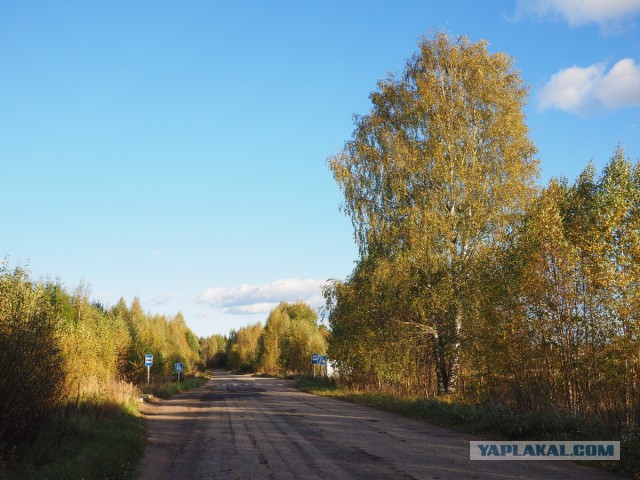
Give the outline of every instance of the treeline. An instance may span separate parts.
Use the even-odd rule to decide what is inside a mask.
[[[53,430],[64,427],[64,419],[70,410],[88,405],[125,404],[136,401],[137,391],[134,384],[146,380],[144,355],[151,352],[154,356],[152,374],[155,381],[170,380],[174,362],[183,362],[187,372],[193,372],[200,364],[199,341],[186,325],[181,313],[172,318],[144,313],[137,298],[128,307],[122,299],[111,310],[90,301],[86,289],[80,288],[70,294],[59,283],[48,281],[32,281],[25,269],[17,268],[11,270],[4,264],[0,268],[0,361],[5,371],[0,378],[0,468],[4,457],[15,456]]]
[[[201,340],[204,358],[209,367],[224,367],[239,372],[257,372],[280,376],[291,374],[299,374],[312,373],[311,357],[312,353],[326,354],[328,331],[323,326],[319,326],[317,313],[304,302],[291,303],[281,302],[269,315],[264,326],[260,323],[246,326],[231,332],[229,337],[215,335]]]
[[[496,245],[477,258],[464,289],[464,322],[458,338],[460,348],[458,386],[448,392],[471,402],[497,398],[522,411],[558,408],[582,415],[594,415],[614,423],[640,420],[640,337],[640,164],[630,162],[619,148],[599,178],[590,164],[572,185],[565,180],[554,180],[534,199],[508,243]],[[363,258],[347,282],[334,282],[327,294],[332,306],[330,356],[341,363],[340,374],[350,382],[431,396],[446,393],[438,382],[439,342],[434,330],[416,320],[427,286],[420,287],[421,277],[398,258]]]
[[[466,403],[500,402],[519,412],[563,411],[575,416],[600,419],[616,432],[640,426],[640,164],[631,162],[620,146],[600,174],[590,164],[574,183],[555,178],[544,188],[535,188],[537,164],[521,111],[527,91],[507,55],[487,53],[486,44],[440,34],[424,40],[401,77],[384,79],[372,95],[372,112],[356,119],[355,132],[341,153],[330,159],[330,166],[345,195],[344,209],[353,222],[361,256],[347,281],[334,281],[326,291],[330,328],[329,357],[336,362],[341,381],[355,386],[421,396],[449,396]]]

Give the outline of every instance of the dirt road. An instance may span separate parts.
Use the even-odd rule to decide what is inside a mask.
[[[218,371],[207,385],[158,404],[145,406],[149,430],[149,443],[139,471],[141,480],[254,479],[476,479],[619,479],[618,476],[568,462],[532,461],[470,462],[469,457],[469,441],[479,438],[360,406],[298,392],[291,381],[235,375]]]

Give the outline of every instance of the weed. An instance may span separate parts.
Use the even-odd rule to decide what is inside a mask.
[[[76,479],[92,480],[121,479],[131,478],[143,451],[145,439],[145,428],[144,419],[129,406],[103,403],[99,404],[87,402],[75,406],[64,413],[64,422],[58,431],[49,433],[46,437],[57,437],[55,444],[44,445],[46,438],[42,439],[38,448],[33,448],[28,455],[19,462],[11,463],[5,473],[7,480],[18,480],[26,478],[35,480]]]
[[[196,388],[205,384],[208,380],[204,377],[189,377],[180,382],[164,383],[158,383],[140,386],[142,393],[151,394],[156,397],[165,399],[178,393]]]
[[[474,405],[458,403],[450,399],[426,398],[399,396],[376,392],[355,390],[339,386],[331,379],[313,379],[309,377],[298,379],[298,387],[304,391],[375,408],[393,413],[497,440],[620,440],[623,454],[619,462],[598,462],[597,466],[610,470],[628,473],[640,471],[640,429],[629,429],[617,435],[607,429],[604,423],[596,418],[587,420],[573,416],[558,410],[552,410],[544,412],[516,412],[502,402],[490,402]],[[597,463],[589,462],[593,467]]]

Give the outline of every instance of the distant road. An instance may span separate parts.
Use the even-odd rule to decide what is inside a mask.
[[[207,385],[155,405],[145,405],[149,431],[149,443],[139,471],[141,480],[212,479],[386,479],[535,479],[546,480],[621,479],[616,475],[562,461],[511,461],[485,462],[469,460],[469,441],[479,438],[357,405],[299,392],[291,381],[235,375],[216,371],[214,378]]]

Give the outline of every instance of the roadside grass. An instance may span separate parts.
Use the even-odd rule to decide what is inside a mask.
[[[138,406],[139,389],[131,388],[137,393],[117,402],[98,397],[89,398],[60,410],[43,429],[40,440],[26,452],[16,455],[5,465],[0,465],[0,477],[4,480],[132,480],[143,454],[146,442],[146,424]],[[208,379],[204,377],[189,377],[182,383],[149,385],[150,393],[161,398],[167,398],[176,393],[202,386]]]
[[[306,377],[298,379],[297,387],[306,392],[342,400],[378,409],[484,437],[491,440],[551,440],[560,441],[583,440],[616,440],[621,442],[621,461],[600,461],[581,462],[584,464],[626,474],[633,474],[640,479],[640,431],[636,429],[619,432],[611,432],[604,423],[595,419],[589,421],[571,416],[558,410],[542,413],[533,412],[521,413],[516,412],[503,403],[494,402],[472,405],[454,402],[448,399],[404,397],[383,393],[353,390],[339,386],[332,379],[315,379]]]
[[[124,479],[131,478],[144,449],[145,439],[145,424],[135,405],[109,404],[97,404],[89,402],[67,408],[53,423],[56,427],[43,435],[41,440],[21,460],[9,464],[4,477],[8,480],[21,480],[26,479],[39,480],[78,479],[91,480]]]
[[[162,383],[153,383],[148,385],[144,384],[139,387],[143,394],[150,394],[156,397],[164,399],[168,398],[178,393],[199,387],[207,383],[210,377],[206,376],[198,376],[194,377],[188,377],[180,382]]]
[[[261,372],[262,373],[255,373],[251,376],[253,377],[258,378],[282,378],[275,375],[270,374]]]

